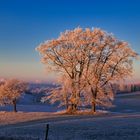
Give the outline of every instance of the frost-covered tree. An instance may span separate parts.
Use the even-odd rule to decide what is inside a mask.
[[[122,80],[126,78],[132,74],[132,60],[138,55],[130,48],[129,44],[123,41],[118,40],[113,36],[105,32],[98,29],[97,31],[96,29],[97,36],[98,36],[94,44],[94,51],[90,50],[90,54],[91,54],[88,58],[89,67],[87,71],[85,76],[88,84],[88,88],[90,88],[92,95],[90,99],[91,99],[92,107],[93,111],[95,111],[95,105],[98,104],[109,105],[110,102],[113,98],[112,84],[117,81]]]
[[[47,100],[51,102],[50,103],[60,102],[59,106],[66,106],[64,107],[68,110],[67,111],[71,112],[76,110],[78,108],[76,108],[78,104],[75,100],[76,100],[76,98],[72,96],[74,95],[72,89],[73,88],[72,85],[71,81],[68,77],[67,79],[66,76],[62,76],[59,80],[60,81],[58,81],[61,86],[57,86],[59,87],[52,89],[48,94],[47,92],[47,96],[44,97],[40,100],[43,102]],[[77,100],[78,102],[78,99]]]
[[[85,104],[89,104],[92,106],[92,110],[95,112],[95,108],[96,104],[108,106],[113,98],[112,84],[119,80],[125,79],[127,76],[131,75],[132,71],[132,61],[137,55],[130,47],[128,43],[116,39],[113,35],[101,30],[102,29],[96,29],[92,30],[88,29],[83,30],[82,28],[76,28],[76,29],[62,33],[58,39],[50,40],[40,45],[37,49],[42,56],[42,62],[51,70],[59,72],[59,76],[63,84],[61,90],[59,88],[59,92],[55,92],[50,96],[54,101],[64,96],[62,102],[67,102],[68,106],[73,110],[77,109],[78,105]]]
[[[1,104],[12,104],[14,108],[14,112],[17,112],[16,103],[17,105],[17,100],[21,95],[27,88],[27,83],[20,81],[16,79],[9,79],[11,80],[7,80],[4,84],[0,86],[0,96]]]
[[[59,73],[59,75],[63,76],[65,75],[66,76],[71,88],[71,93],[69,97],[70,99],[70,107],[73,109],[71,110],[76,110],[77,106],[78,102],[79,104],[80,97],[79,99],[81,89],[83,88],[82,81],[82,77],[84,70],[84,64],[86,60],[86,56],[84,52],[89,51],[84,48],[83,49],[84,43],[85,42],[79,39],[85,36],[82,30],[83,29],[78,28],[73,31],[67,31],[60,36],[57,40],[52,40],[48,41],[45,43],[40,45],[40,46],[38,49],[43,56],[42,58],[42,62],[46,64],[47,64],[48,69],[49,69],[60,72]],[[82,43],[83,45],[80,44]]]

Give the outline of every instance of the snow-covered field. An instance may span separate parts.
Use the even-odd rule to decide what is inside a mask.
[[[113,103],[117,106],[109,110],[111,112],[98,115],[92,116],[94,115],[81,115],[83,116],[77,115],[73,116],[69,115],[59,115],[55,113],[39,112],[20,112],[16,113],[8,112],[10,113],[4,112],[0,112],[0,136],[18,137],[22,140],[22,136],[23,137],[30,140],[36,139],[44,140],[46,125],[48,122],[50,127],[49,132],[49,140],[125,140],[140,140],[140,93],[138,93],[133,95],[129,95],[117,96],[116,101]]]
[[[95,117],[91,116],[62,116],[35,121],[23,123],[21,123],[13,125],[1,126],[0,129],[0,135],[2,136],[4,135],[12,137],[25,137],[28,139],[34,138],[42,140],[44,140],[45,134],[45,128],[47,123],[51,124],[50,125],[49,134],[49,140],[125,140],[123,139],[132,140],[139,140],[140,138],[140,114],[118,114],[116,115],[108,115]]]
[[[126,113],[133,113],[140,112],[140,92],[134,92],[136,93],[131,93],[119,95],[117,96],[114,102],[115,107],[114,108],[110,108],[109,111],[113,112]]]

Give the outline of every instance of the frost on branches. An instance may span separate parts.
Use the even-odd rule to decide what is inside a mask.
[[[14,107],[14,111],[17,112],[16,106],[17,100],[21,95],[27,88],[27,83],[25,83],[16,79],[11,79],[6,81],[4,81],[6,82],[0,85],[0,101],[1,105],[4,104],[12,104]]]
[[[127,42],[121,41],[117,39],[111,34],[96,28],[94,30],[88,29],[76,28],[76,29],[62,33],[58,39],[50,40],[40,45],[37,49],[40,53],[42,57],[42,62],[46,65],[48,70],[55,71],[59,73],[59,82],[63,85],[59,88],[51,92],[49,96],[43,98],[50,101],[53,103],[60,100],[61,105],[65,105],[68,110],[73,112],[77,110],[79,106],[87,105],[91,105],[92,111],[96,112],[96,105],[110,106],[112,101],[114,97],[114,92],[113,94],[112,86],[116,81],[124,79],[132,74],[132,63],[133,59],[137,57],[137,54],[132,50]]]

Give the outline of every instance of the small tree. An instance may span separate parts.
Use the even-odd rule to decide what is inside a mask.
[[[8,80],[4,83],[6,84],[1,85],[0,88],[0,96],[2,104],[12,104],[14,108],[14,112],[17,112],[16,103],[17,105],[17,100],[21,95],[27,88],[27,83],[20,81],[16,79],[10,79],[12,80]]]

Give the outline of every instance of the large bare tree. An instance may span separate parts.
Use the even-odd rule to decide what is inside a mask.
[[[95,30],[87,29],[83,30],[82,28],[76,28],[76,29],[62,33],[58,39],[50,40],[46,42],[41,44],[37,49],[40,53],[42,57],[42,61],[47,67],[53,71],[59,72],[59,76],[63,84],[60,90],[53,92],[49,97],[54,100],[59,98],[57,97],[64,97],[62,101],[64,101],[70,109],[74,111],[77,110],[78,105],[85,104],[89,104],[92,106],[92,110],[95,112],[95,108],[96,104],[106,105],[110,105],[110,102],[113,98],[112,84],[119,80],[124,79],[129,76],[132,72],[132,61],[137,55],[130,47],[128,43],[118,40],[112,35],[100,29],[93,29]]]

